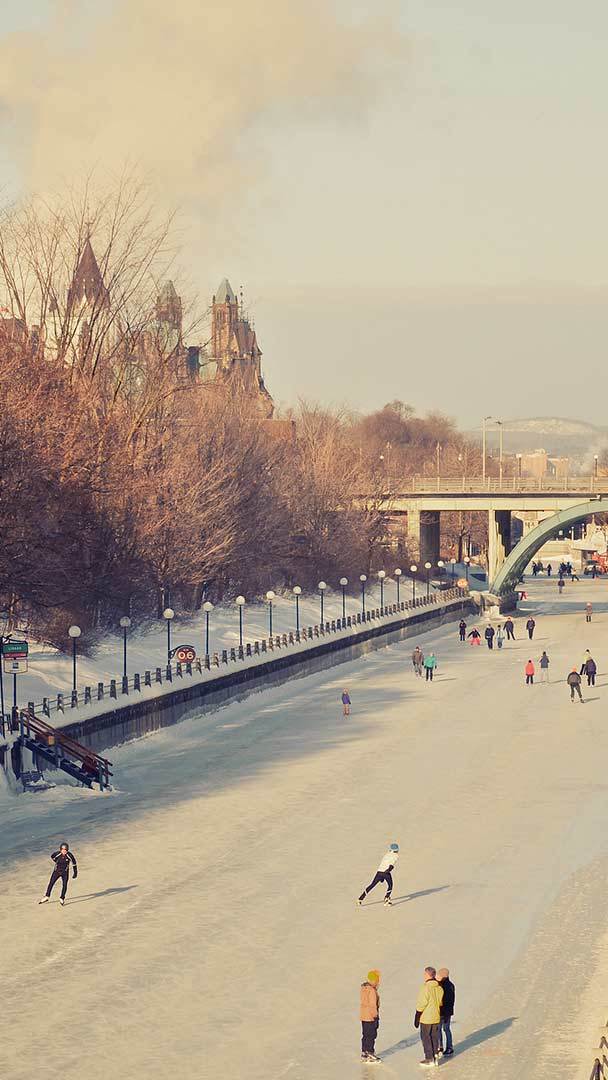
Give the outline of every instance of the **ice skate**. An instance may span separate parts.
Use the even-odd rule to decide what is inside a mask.
[[[65,900],[64,898],[60,898],[60,902],[59,900],[61,906],[65,906]]]
[[[49,902],[49,897],[45,896],[43,898],[39,900],[39,905],[44,904]]]
[[[389,897],[385,897],[384,902],[385,905],[388,906],[392,906],[392,899]]]
[[[373,1053],[369,1053],[367,1056],[367,1062],[373,1064],[377,1064],[381,1063],[381,1058]]]

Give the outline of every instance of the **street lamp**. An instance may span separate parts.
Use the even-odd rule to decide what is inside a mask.
[[[243,607],[246,603],[245,599],[242,595],[236,596],[235,602],[238,606],[239,610],[239,648],[242,653],[243,647]]]
[[[77,640],[81,635],[81,628],[77,625],[71,625],[68,630],[68,633],[72,640],[73,677],[73,691],[77,691],[77,646],[76,644]]]
[[[384,580],[386,576],[386,573],[383,569],[378,572],[378,577],[380,582],[380,586],[381,612],[382,613],[384,606]]]
[[[367,579],[367,575],[361,574],[359,579],[361,583],[362,605],[362,613],[365,617],[365,584]]]
[[[500,486],[502,489],[503,469],[503,420],[496,420],[499,430],[499,478]]]
[[[297,585],[293,587],[292,591],[295,596],[296,604],[296,631],[298,634],[300,629],[299,616],[299,598],[301,594],[302,590],[300,586]]]
[[[166,620],[167,624],[167,662],[170,663],[171,659],[171,621],[174,617],[175,613],[173,609],[168,607],[163,610],[163,616]]]
[[[348,584],[348,580],[346,577],[342,577],[339,582],[342,589],[342,618],[344,622],[346,618],[345,602],[346,588]]]
[[[518,474],[518,480],[521,481],[522,475],[522,454],[517,452],[516,456],[517,460]]]
[[[426,577],[426,595],[428,599],[430,592],[430,578],[429,574],[432,566],[431,562],[427,561],[425,564],[425,568],[427,572]]]
[[[205,613],[205,656],[209,657],[210,653],[209,648],[209,632],[210,614],[214,607],[213,603],[207,600],[203,605],[203,610]]]
[[[594,479],[597,480],[598,476],[598,462],[599,458],[598,454],[594,454]]]
[[[275,593],[271,590],[266,592],[266,599],[269,605],[269,635],[272,639],[273,633],[273,605],[272,603],[275,597]]]
[[[418,569],[417,565],[413,564],[410,567],[410,571],[412,575],[412,582],[413,594],[412,598],[415,603],[416,597],[416,579],[415,575],[416,575]]]
[[[394,575],[396,579],[397,589],[397,604],[400,605],[400,578],[402,574],[402,570],[399,568],[395,568]]]
[[[453,556],[450,560],[451,569],[452,583],[453,584],[455,577],[455,567],[457,560]]]
[[[463,561],[464,561],[466,569],[466,574],[467,584],[469,580],[469,573],[470,557],[466,556]]]
[[[486,423],[491,420],[491,416],[485,416],[482,422],[482,479],[485,486],[486,480]]]
[[[442,559],[438,560],[438,567],[441,571],[445,566],[445,563]]]
[[[318,587],[320,595],[320,625],[323,626],[324,620],[324,592],[328,585],[323,581],[318,582]]]
[[[128,629],[131,625],[131,620],[127,615],[120,618],[120,625],[123,630],[123,679],[127,679],[127,633]]]

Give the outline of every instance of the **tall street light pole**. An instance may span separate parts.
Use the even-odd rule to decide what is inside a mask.
[[[402,574],[402,570],[399,568],[395,568],[394,575],[396,579],[397,591],[397,604],[400,605],[400,578]]]
[[[297,585],[293,587],[292,591],[295,597],[296,605],[296,631],[298,634],[300,630],[299,611],[299,599],[302,591],[300,586]]]
[[[486,440],[487,436],[486,425],[488,420],[493,418],[490,416],[485,416],[482,421],[482,478],[485,487],[486,475]]]
[[[380,606],[382,615],[384,604],[384,580],[386,576],[386,572],[383,570],[378,571],[378,576],[380,584],[380,598],[381,602]]]
[[[77,691],[77,640],[81,634],[81,628],[77,625],[73,625],[68,628],[68,633],[72,641],[73,680],[73,691]]]
[[[239,612],[239,648],[241,655],[243,648],[243,607],[246,601],[243,595],[237,596],[235,601],[238,606]]]
[[[469,575],[470,557],[466,556],[463,561],[464,561],[466,570],[466,574],[467,584],[469,581]]]
[[[502,488],[503,472],[503,424],[502,420],[496,420],[499,430],[499,479],[500,485]]]
[[[167,663],[171,663],[171,622],[175,615],[174,609],[168,607],[164,609],[163,614],[167,624]]]
[[[416,596],[416,578],[415,576],[417,572],[418,568],[416,564],[412,564],[410,567],[410,571],[412,575],[412,588],[413,592],[412,597],[413,602],[415,602]]]
[[[365,585],[367,578],[366,574],[361,574],[360,577],[361,586],[362,608],[362,614],[365,618],[366,607],[365,609]]]
[[[127,615],[120,618],[120,625],[123,631],[123,679],[127,679],[127,633],[128,629],[131,625],[131,620]]]
[[[450,560],[451,569],[452,585],[453,585],[455,577],[455,569],[456,561],[457,561],[453,556]]]
[[[426,576],[426,595],[428,600],[430,593],[430,570],[432,565],[430,561],[425,562]]]
[[[323,626],[324,622],[324,592],[328,585],[323,581],[318,582],[318,586],[320,597],[320,625]]]
[[[270,590],[266,592],[266,600],[268,601],[269,609],[269,635],[272,639],[273,633],[273,601],[275,597],[274,591]]]
[[[346,619],[346,607],[345,602],[346,592],[346,588],[348,584],[348,580],[345,576],[340,579],[340,584],[342,591],[342,617],[343,623]]]
[[[205,656],[208,658],[210,654],[210,636],[209,632],[210,628],[210,614],[214,607],[213,602],[207,601],[203,604],[203,608],[205,615]]]

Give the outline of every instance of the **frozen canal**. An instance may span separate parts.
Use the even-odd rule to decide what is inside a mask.
[[[424,965],[449,966],[457,987],[454,1058],[440,1067],[459,1080],[561,1080],[591,1071],[591,1033],[604,1021],[604,1001],[594,999],[598,1017],[581,1016],[583,996],[594,975],[595,949],[606,920],[608,783],[602,766],[608,743],[608,582],[570,584],[559,602],[555,583],[542,581],[529,591],[538,629],[531,646],[524,637],[522,612],[516,618],[517,641],[501,652],[459,645],[455,625],[418,639],[438,655],[439,673],[431,686],[414,677],[410,660],[414,639],[330,672],[284,686],[111,752],[120,791],[105,797],[66,787],[35,796],[3,796],[0,939],[4,1002],[3,1079],[163,1080],[347,1080],[372,1075],[359,1058],[358,989],[370,966],[381,969],[382,1022],[377,1047],[384,1061],[374,1075],[417,1077],[420,1046],[411,1020]],[[65,836],[77,854],[80,872],[65,906],[36,906],[50,873],[49,853]],[[392,909],[382,906],[380,887],[362,909],[353,903],[391,840],[401,844]],[[601,673],[586,705],[571,705],[564,678],[589,646]],[[550,685],[524,686],[523,665],[546,648],[551,658]],[[338,696],[346,685],[353,699],[353,716],[344,720]],[[589,627],[581,609],[590,597],[597,610]]]

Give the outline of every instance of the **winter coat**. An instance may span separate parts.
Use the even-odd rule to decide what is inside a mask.
[[[51,854],[51,859],[54,861],[56,869],[62,874],[69,874],[70,864],[72,867],[73,878],[76,878],[78,872],[76,859],[72,852],[63,853],[59,850]]]
[[[595,662],[593,658],[589,658],[586,662],[585,667],[585,675],[594,675],[597,671],[597,667]]]
[[[425,982],[421,988],[416,1001],[416,1010],[420,1015],[420,1022],[423,1024],[439,1024],[441,1017],[441,1008],[444,996],[444,991],[435,978]]]
[[[447,1019],[453,1017],[455,1006],[455,986],[448,977],[439,981],[439,985],[443,990],[444,994],[443,1001],[441,1008],[441,1019]]]
[[[534,629],[536,624],[534,619],[530,618],[526,623],[526,629],[531,630],[529,629]]]
[[[467,636],[470,638],[475,639],[480,638],[480,635],[477,629],[473,629]]]
[[[525,672],[526,676],[535,674],[535,667],[533,662],[530,659],[525,666]]]
[[[549,658],[545,652],[541,657],[539,662],[541,668],[546,669],[548,668],[550,663]]]
[[[389,849],[383,857],[378,867],[378,873],[384,873],[393,869],[399,857],[399,853]]]
[[[588,602],[590,603],[587,603],[585,609],[588,614],[591,614],[593,609],[592,603]]]
[[[485,630],[485,635],[486,640],[491,640],[494,638],[495,632],[494,628],[490,626],[488,626]]]
[[[504,641],[505,635],[502,629],[502,628],[499,627],[496,632],[496,636],[497,640],[499,643]]]
[[[412,661],[415,667],[424,663],[424,655],[421,649],[417,647],[412,654]]]
[[[424,667],[428,669],[435,669],[437,665],[437,660],[433,653],[424,658]]]
[[[380,1002],[378,990],[374,985],[366,981],[361,985],[360,996],[360,1020],[370,1022],[378,1019]]]
[[[505,621],[504,626],[505,631],[514,629],[514,625],[513,620],[509,618]]]
[[[351,701],[350,697],[348,693],[344,692],[341,697],[342,703],[345,705],[350,705]]]
[[[567,677],[567,681],[568,685],[572,686],[579,685],[580,687],[581,682],[581,678],[578,672],[572,670]]]

